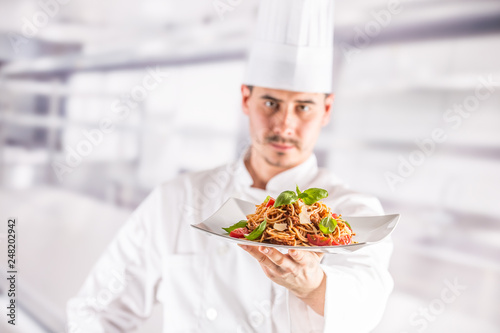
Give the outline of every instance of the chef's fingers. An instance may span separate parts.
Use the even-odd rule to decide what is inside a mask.
[[[322,253],[313,252],[301,250],[290,250],[288,253],[293,260],[298,263],[306,263],[310,260],[319,261],[323,258],[324,254]]]
[[[279,251],[273,248],[263,246],[259,246],[259,251],[265,255],[276,265],[282,268],[285,268],[285,266],[289,266],[290,262],[289,264],[290,259]]]
[[[313,252],[311,252],[319,258],[319,260],[320,262],[325,255],[325,253]]]
[[[305,267],[310,266],[316,265],[319,261],[319,257],[316,253],[307,251],[297,250],[290,250],[287,255],[283,254],[276,249],[263,246],[259,246],[259,251],[265,255],[283,272],[294,272],[295,276],[299,266]]]
[[[284,254],[274,248],[260,246],[259,251],[265,255],[271,263],[270,265],[266,265],[266,261],[260,265],[265,269],[266,275],[272,279],[281,278],[279,279],[285,278],[290,275],[296,277],[302,269],[301,267],[305,267],[307,263],[302,264],[292,260],[288,254]]]
[[[269,259],[267,255],[262,253],[257,246],[251,246],[238,244],[240,247],[246,251],[256,259],[262,265],[270,268],[273,270],[277,270],[279,267],[273,262]]]

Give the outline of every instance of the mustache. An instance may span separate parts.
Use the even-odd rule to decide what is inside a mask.
[[[265,142],[268,143],[286,144],[290,144],[295,146],[299,148],[300,147],[300,143],[298,140],[290,138],[285,138],[279,135],[271,135],[265,137]]]

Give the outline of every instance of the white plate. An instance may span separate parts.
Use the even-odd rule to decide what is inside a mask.
[[[379,242],[389,235],[397,225],[400,216],[399,214],[376,216],[350,217],[346,216],[341,216],[349,223],[356,234],[353,238],[356,244],[332,246],[313,246],[309,247],[301,246],[291,246],[262,243],[239,238],[230,237],[222,228],[226,228],[241,220],[246,220],[246,215],[255,212],[255,204],[242,200],[234,198],[230,198],[219,208],[217,212],[203,222],[198,224],[192,224],[191,226],[209,235],[214,235],[228,241],[237,243],[257,246],[258,245],[282,249],[296,249],[330,253],[341,253],[352,252],[369,245]]]

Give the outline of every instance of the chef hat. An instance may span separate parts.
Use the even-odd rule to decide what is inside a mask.
[[[304,92],[328,93],[332,92],[333,59],[334,0],[261,0],[257,24],[256,38],[250,52],[244,80],[244,84],[291,91]]]

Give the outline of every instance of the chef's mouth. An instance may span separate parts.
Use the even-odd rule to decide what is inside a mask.
[[[281,137],[277,136],[273,136],[266,138],[266,140],[267,144],[268,143],[274,148],[280,151],[286,151],[290,150],[294,148],[298,148],[299,146],[297,141],[292,139],[285,139]]]

